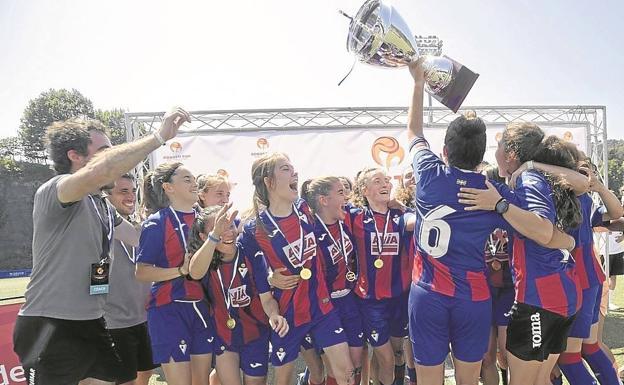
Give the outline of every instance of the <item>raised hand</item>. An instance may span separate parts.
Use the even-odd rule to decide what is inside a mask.
[[[230,228],[238,214],[238,209],[228,214],[228,210],[232,207],[233,203],[231,202],[222,207],[217,214],[214,227],[212,232],[215,237],[218,238],[222,235],[222,233]]]
[[[173,138],[177,135],[179,129],[185,121],[191,123],[191,118],[188,112],[178,106],[169,112],[164,115],[163,120],[159,129],[159,133],[162,139],[166,141]]]

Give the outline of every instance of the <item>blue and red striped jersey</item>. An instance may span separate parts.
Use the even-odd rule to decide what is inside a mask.
[[[347,289],[352,290],[356,281],[349,282],[346,277],[348,271],[350,271],[355,275],[357,271],[355,264],[356,255],[354,246],[355,242],[349,226],[343,222],[337,222],[333,224],[324,225],[318,217],[315,223],[315,232],[319,245],[320,254],[324,260],[325,272],[325,278],[331,293]],[[326,231],[329,230],[329,235]]]
[[[573,253],[575,261],[577,275],[582,290],[599,285],[603,283],[606,277],[604,272],[600,264],[595,255],[593,244],[593,227],[602,225],[602,210],[596,210],[592,212],[593,206],[593,201],[589,195],[586,193],[578,197],[580,203],[583,220],[581,225],[576,229],[571,230],[569,235],[573,236],[576,242],[576,247]]]
[[[268,319],[264,312],[254,278],[257,273],[251,260],[238,244],[239,256],[232,261],[220,263],[217,271],[211,268],[201,281],[207,292],[211,302],[217,334],[228,346],[240,346],[252,342],[265,332],[268,325]],[[236,321],[235,329],[229,329],[226,324],[229,316]],[[227,297],[229,301],[229,312],[226,302]]]
[[[539,307],[566,317],[573,315],[581,304],[581,288],[577,277],[573,259],[566,250],[546,248],[516,232],[514,236],[512,263],[516,293],[516,301]],[[532,212],[546,219],[552,223],[556,223],[556,214],[551,187],[543,175],[535,170],[529,170],[522,173],[516,181],[515,196],[514,204],[525,210]]]
[[[267,278],[268,270],[267,265],[273,270],[280,268],[288,269],[282,274],[299,275],[303,268],[309,269],[312,275],[308,280],[300,280],[296,288],[288,290],[273,289],[273,294],[279,305],[281,315],[285,317],[295,327],[306,324],[328,313],[333,309],[324,273],[324,261],[320,256],[320,252],[314,230],[314,225],[310,211],[304,200],[299,199],[295,204],[296,211],[287,217],[281,218],[273,216],[273,220],[277,223],[278,229],[274,226],[266,211],[260,214],[261,226],[254,219],[245,226],[241,239],[242,247],[258,267],[256,277],[256,284],[260,294],[270,290]],[[264,271],[261,271],[263,264],[257,260],[261,258],[265,260]],[[299,241],[302,234],[303,242]]]
[[[137,257],[137,262],[162,268],[170,268],[182,266],[185,254],[183,234],[188,243],[188,234],[195,218],[195,212],[188,213],[175,211],[175,218],[173,209],[165,208],[152,215],[143,223],[140,238]],[[148,308],[166,305],[176,300],[197,301],[204,299],[204,295],[200,282],[187,280],[183,276],[171,280],[153,283],[148,304]],[[183,224],[181,229],[179,223]]]
[[[425,289],[456,298],[478,301],[490,299],[490,291],[487,283],[484,250],[488,237],[496,228],[505,227],[506,223],[498,213],[483,210],[467,211],[464,205],[457,202],[461,186],[485,190],[485,176],[479,173],[448,166],[432,152],[424,138],[417,138],[413,141],[410,152],[413,156],[413,166],[416,183],[416,208],[417,214],[415,234],[417,238],[416,253],[412,274],[412,281]],[[504,186],[497,185],[498,190],[504,190]]]
[[[406,231],[406,218],[403,212],[397,209],[390,209],[385,213],[374,212],[370,209],[350,208],[348,215],[352,233],[355,239],[358,277],[354,291],[359,297],[366,299],[381,299],[397,297],[407,290],[406,281],[409,281],[409,259],[408,255],[412,232]],[[383,267],[377,269],[374,264],[377,259],[382,259]]]

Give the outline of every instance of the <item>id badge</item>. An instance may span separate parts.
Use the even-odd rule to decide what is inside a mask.
[[[91,264],[90,279],[90,295],[94,295],[107,294],[109,291],[109,277],[110,263],[107,262],[103,263],[97,263]]]

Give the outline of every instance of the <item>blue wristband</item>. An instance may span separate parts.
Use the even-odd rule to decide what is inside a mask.
[[[211,241],[215,243],[219,243],[220,241],[220,239],[213,236],[211,231],[211,233],[208,234],[208,238],[210,242]]]

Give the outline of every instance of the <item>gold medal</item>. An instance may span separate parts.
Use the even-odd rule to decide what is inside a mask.
[[[235,328],[236,326],[236,321],[232,318],[230,316],[226,322],[226,324],[227,328],[231,330]]]
[[[299,274],[302,279],[304,280],[308,280],[312,277],[312,273],[310,269],[306,268],[302,268]]]
[[[495,259],[495,260],[492,261],[491,266],[492,270],[497,271],[499,271],[500,270],[502,266],[501,262]]]
[[[380,258],[377,258],[374,262],[374,266],[375,268],[380,269],[383,267],[384,263]]]
[[[346,273],[346,277],[347,281],[352,282],[356,280],[356,274],[354,272],[350,271]]]

